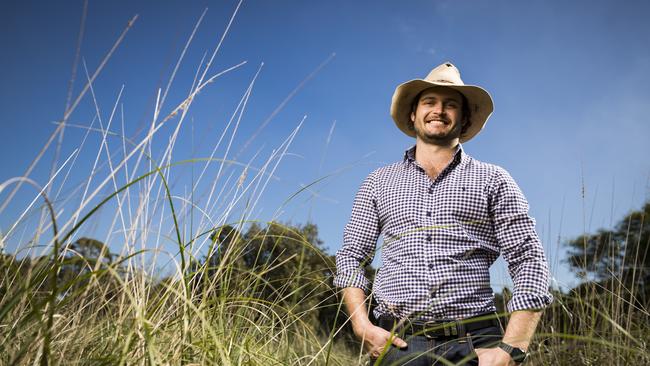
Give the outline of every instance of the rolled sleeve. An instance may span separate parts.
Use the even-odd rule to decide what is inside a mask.
[[[508,270],[514,284],[513,296],[506,306],[509,311],[541,309],[546,307],[553,301],[553,297],[549,290],[549,270],[543,247],[535,230],[535,220],[528,215],[529,206],[521,190],[509,173],[501,168],[497,168],[490,185],[490,215],[493,221],[495,238],[499,245],[501,253],[508,265]]]
[[[362,183],[355,197],[350,218],[344,229],[343,244],[336,254],[336,266],[337,272],[333,280],[335,287],[358,287],[369,293],[371,283],[365,275],[365,267],[371,263],[374,257],[377,241],[381,231],[375,189],[375,171],[366,177]]]

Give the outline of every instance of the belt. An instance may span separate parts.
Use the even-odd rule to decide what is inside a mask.
[[[500,328],[501,326],[496,313],[490,312],[473,317],[459,320],[447,321],[413,321],[405,320],[400,326],[398,319],[389,315],[381,315],[378,320],[378,326],[389,331],[394,331],[400,334],[415,335],[423,335],[428,338],[456,338],[463,337],[472,332],[483,328],[496,326]],[[479,318],[493,316],[492,318],[484,319]]]

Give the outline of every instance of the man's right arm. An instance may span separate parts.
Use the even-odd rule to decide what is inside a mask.
[[[355,335],[361,340],[366,350],[374,357],[378,356],[391,339],[391,333],[379,327],[375,326],[370,322],[366,305],[366,294],[370,289],[370,283],[365,275],[365,266],[372,262],[381,228],[375,193],[375,176],[373,171],[363,182],[355,198],[350,219],[344,230],[343,245],[336,255],[337,274],[334,280],[334,285],[343,289],[343,299],[352,324]],[[395,336],[391,343],[399,347],[405,347],[406,343]]]
[[[370,292],[370,282],[365,275],[365,267],[371,263],[374,257],[378,238],[381,232],[381,227],[375,190],[375,177],[373,172],[363,181],[355,197],[349,221],[343,231],[343,244],[336,254],[336,275],[334,279],[334,285],[340,288],[355,287]]]
[[[354,331],[356,335],[362,334],[365,329],[372,325],[369,319],[367,308],[365,303],[367,299],[364,292],[361,288],[351,287],[343,288],[343,299]]]

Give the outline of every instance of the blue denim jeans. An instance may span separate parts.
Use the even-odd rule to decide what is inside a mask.
[[[496,347],[503,336],[503,330],[499,325],[480,329],[458,338],[451,337],[431,339],[422,335],[414,336],[406,336],[407,347],[402,349],[391,345],[388,351],[379,359],[370,359],[370,366],[389,366],[406,365],[410,366],[455,365],[478,365],[478,359],[475,352],[475,348],[487,348]]]

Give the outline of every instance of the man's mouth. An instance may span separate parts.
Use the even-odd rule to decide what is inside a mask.
[[[430,121],[426,121],[426,123],[435,123],[447,125],[450,122],[443,120],[428,120]]]

